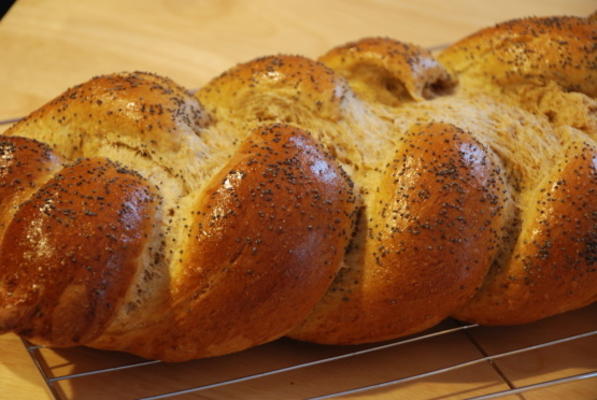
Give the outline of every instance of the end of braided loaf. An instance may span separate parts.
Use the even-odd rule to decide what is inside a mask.
[[[148,74],[136,73],[99,77],[73,88],[10,129],[5,135],[40,137],[68,155],[62,165],[46,145],[18,136],[4,136],[0,144],[4,150],[3,223],[0,259],[0,330],[14,331],[36,342],[56,346],[88,345],[100,348],[125,350],[147,357],[175,361],[226,354],[281,337],[303,320],[331,283],[352,234],[355,204],[351,180],[307,133],[295,127],[277,124],[236,132],[232,138],[210,129],[200,104],[171,81]]]

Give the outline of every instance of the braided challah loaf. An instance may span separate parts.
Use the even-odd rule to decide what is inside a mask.
[[[146,357],[174,361],[226,354],[286,336],[322,343],[349,344],[384,340],[421,331],[450,316],[483,324],[522,324],[597,301],[597,63],[595,18],[558,17],[515,20],[478,32],[445,50],[437,58],[422,48],[382,38],[366,39],[335,48],[316,61],[298,56],[268,56],[232,68],[192,95],[166,78],[141,72],[101,76],[73,88],[8,129],[0,140],[0,331],[13,331],[36,343],[58,346],[80,345],[131,352]]]

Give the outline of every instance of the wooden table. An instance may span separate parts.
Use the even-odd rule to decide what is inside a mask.
[[[452,42],[475,30],[503,20],[530,15],[587,15],[595,9],[594,0],[503,0],[499,2],[426,0],[422,1],[329,1],[317,0],[295,1],[256,0],[252,1],[176,1],[118,0],[90,1],[64,0],[19,0],[0,23],[0,120],[23,116],[69,87],[94,75],[124,70],[148,70],[168,76],[186,87],[196,88],[235,63],[271,53],[296,53],[315,57],[336,45],[365,36],[388,36],[426,46],[434,46]],[[523,327],[474,329],[469,334],[457,333],[336,364],[331,368],[314,368],[204,392],[194,398],[298,398],[390,379],[524,346],[597,329],[597,310],[595,306]],[[592,337],[499,361],[492,365],[485,363],[460,371],[361,395],[354,398],[400,398],[441,399],[466,397],[597,369],[597,338]],[[157,387],[166,390],[219,379],[222,375],[235,376],[331,354],[340,350],[283,341],[238,355],[180,365],[159,366],[123,375],[67,382],[60,387],[72,398],[113,398],[117,395],[141,396]],[[17,337],[3,334],[0,338],[0,399],[47,399],[40,377]],[[69,351],[43,351],[55,373],[68,373],[131,361],[129,356],[83,349]],[[593,379],[525,393],[524,399],[597,399],[597,381]]]

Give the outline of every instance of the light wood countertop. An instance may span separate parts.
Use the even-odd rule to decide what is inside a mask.
[[[197,88],[236,63],[272,53],[294,53],[316,57],[334,46],[365,36],[387,36],[429,47],[453,42],[476,30],[507,19],[532,15],[588,15],[596,9],[594,0],[411,1],[369,0],[326,1],[322,0],[289,1],[179,0],[168,1],[116,0],[19,0],[0,23],[0,120],[24,116],[68,87],[100,74],[126,70],[152,71],[170,77],[187,88]],[[203,392],[182,398],[273,399],[306,397],[387,380],[537,343],[597,329],[597,305],[526,326],[507,328],[476,328],[468,334],[457,333],[321,367],[316,367]],[[59,389],[73,399],[112,399],[124,395],[137,397],[261,371],[337,353],[341,349],[301,344],[283,340],[242,354],[176,365],[163,365],[63,383]],[[454,372],[355,396],[350,398],[433,399],[461,398],[565,376],[597,370],[597,336],[498,361],[493,365],[485,363]],[[12,334],[0,336],[0,399],[48,399],[42,380],[18,338]],[[60,374],[76,372],[131,361],[130,356],[87,349],[42,351],[53,373]],[[597,399],[597,380],[593,379],[534,391],[511,399]]]

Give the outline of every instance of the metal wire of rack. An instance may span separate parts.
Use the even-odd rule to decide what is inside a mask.
[[[153,400],[170,398],[258,379],[346,359],[381,351],[415,342],[422,342],[433,338],[473,330],[479,326],[473,324],[468,324],[429,333],[374,346],[359,350],[346,352],[336,356],[320,358],[313,361],[300,363],[281,368],[273,369],[262,372],[223,380],[215,382],[136,398],[140,400]],[[490,355],[435,369],[379,383],[331,393],[327,393],[309,398],[311,400],[320,400],[350,395],[413,381],[483,363],[492,362],[499,359],[587,338],[597,336],[597,330],[590,331],[532,345],[501,353]],[[44,359],[40,352],[43,346],[37,346],[23,340],[25,346],[42,377],[52,398],[56,400],[69,400],[57,386],[57,382],[73,380],[94,375],[108,374],[127,369],[139,368],[162,363],[156,360],[135,362],[118,366],[91,370],[79,373],[55,376],[50,372]],[[506,390],[499,390],[494,392],[467,398],[469,400],[479,400],[492,399],[550,386],[582,380],[597,379],[597,370],[584,373],[571,375],[519,387],[511,387]]]

